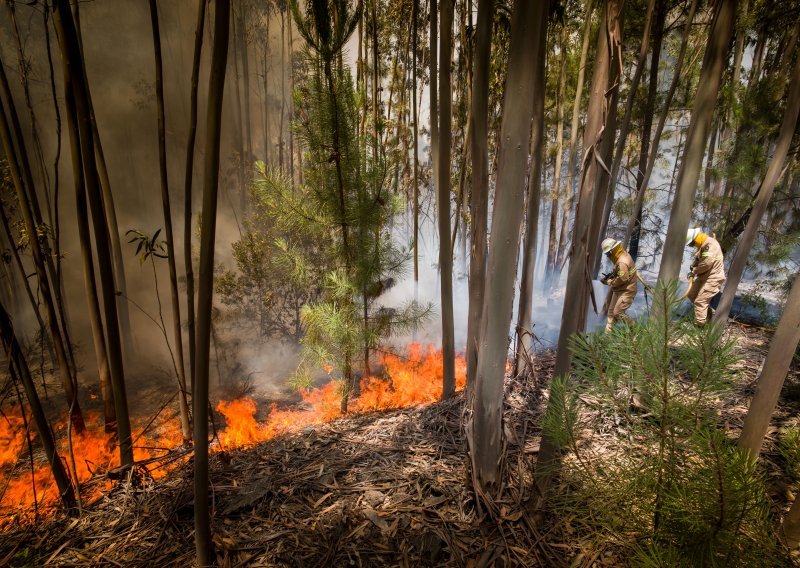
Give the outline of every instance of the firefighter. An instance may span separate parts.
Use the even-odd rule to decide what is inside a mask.
[[[623,249],[621,242],[612,238],[607,238],[601,244],[602,250],[613,264],[613,270],[601,278],[602,283],[611,287],[612,295],[609,305],[607,316],[606,332],[609,332],[617,321],[623,321],[627,323],[634,322],[626,313],[627,309],[631,306],[637,292],[638,286],[636,268],[633,260],[629,253]]]
[[[694,279],[686,297],[694,304],[695,323],[698,326],[704,326],[709,316],[713,315],[713,310],[710,306],[711,301],[719,292],[726,278],[724,267],[724,259],[720,245],[716,239],[708,235],[698,228],[690,228],[687,233],[685,245],[697,248],[687,278]]]

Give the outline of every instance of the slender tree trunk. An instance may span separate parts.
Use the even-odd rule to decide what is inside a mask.
[[[676,191],[671,210],[670,220],[664,245],[659,275],[660,280],[674,280],[678,277],[682,260],[686,232],[690,224],[695,198],[696,190],[714,109],[727,57],[728,49],[734,28],[736,12],[736,0],[721,0],[715,6],[715,13],[704,58],[693,108]]]
[[[486,268],[488,213],[488,104],[492,24],[494,18],[495,0],[478,0],[478,11],[476,41],[475,66],[472,91],[472,111],[470,115],[472,178],[472,188],[470,204],[472,220],[470,230],[470,252],[469,295],[467,341],[467,385],[470,390],[474,385],[478,359],[478,346],[480,342],[481,314],[483,308]]]
[[[47,327],[42,316],[38,301],[34,294],[30,284],[27,271],[20,255],[18,247],[13,237],[10,222],[6,213],[5,208],[0,202],[0,218],[2,222],[6,238],[18,269],[20,278],[37,320],[38,328],[43,336],[47,333],[46,331]],[[58,360],[53,352],[52,356],[54,364],[58,364]]]
[[[609,76],[603,133],[599,147],[599,151],[604,164],[611,164],[617,126],[617,113],[622,69],[620,67],[622,60],[622,36],[624,16],[624,11],[621,11],[617,22],[609,22],[608,35],[608,40],[610,47],[610,58]],[[597,180],[596,185],[595,199],[589,235],[588,267],[593,279],[597,279],[601,259],[600,243],[605,230],[603,224],[606,219],[606,213],[610,213],[610,209],[606,212],[606,207],[612,196],[612,190],[609,184],[609,173],[605,167],[599,167],[596,171]],[[582,296],[584,307],[582,314],[583,320],[579,322],[580,330],[585,329],[585,323],[588,310],[588,296]]]
[[[230,0],[215,0],[214,35],[209,82],[206,128],[203,204],[201,219],[201,244],[198,288],[195,392],[193,398],[194,456],[194,493],[195,541],[198,567],[210,566],[214,560],[214,555],[210,524],[208,475],[209,361],[213,300],[214,254],[217,211],[221,119],[229,36]]]
[[[699,0],[692,0],[689,9],[684,26],[679,53],[674,65],[673,74],[668,92],[664,100],[664,104],[655,133],[652,138],[652,148],[648,151],[647,164],[641,179],[637,179],[637,191],[632,215],[626,230],[624,244],[636,253],[636,257],[631,251],[634,260],[638,255],[638,250],[640,238],[643,206],[649,180],[658,157],[661,138],[680,79],[692,24]],[[651,82],[653,79],[653,73],[651,69]],[[659,38],[663,38],[663,31]]]
[[[116,410],[121,465],[129,465],[133,463],[132,441],[125,384],[118,314],[117,309],[112,257],[109,245],[109,233],[95,161],[94,132],[92,126],[86,76],[77,35],[68,0],[55,0],[54,19],[61,49],[65,89],[69,89],[74,96],[78,123],[82,162],[92,215],[103,299],[109,363]]]
[[[417,87],[418,22],[419,14],[419,0],[413,0],[412,15],[412,33],[413,37],[412,50],[412,82],[411,86],[412,94],[413,130],[413,251],[413,259],[415,290],[415,299],[419,278],[418,240],[419,236],[419,213],[418,146],[418,132]]]
[[[75,176],[75,199],[78,231],[82,258],[85,289],[87,299],[88,317],[91,329],[104,407],[105,433],[116,433],[116,413],[111,385],[111,376],[96,283],[96,278],[88,216],[85,183],[81,158],[78,121],[76,113],[74,97],[68,89],[66,95],[67,119],[73,172]]]
[[[556,271],[557,241],[557,225],[561,188],[561,176],[563,152],[563,141],[564,103],[566,80],[566,66],[568,55],[568,42],[567,25],[562,25],[559,74],[559,83],[556,104],[556,151],[554,169],[554,176],[551,203],[548,240],[548,253],[545,266],[546,275],[545,282],[545,289],[550,290],[553,284]],[[566,191],[566,200],[570,199],[570,191]]]
[[[245,172],[245,184],[241,189],[241,209],[243,216],[247,210],[248,188],[251,177],[252,163],[253,158],[251,117],[249,59],[246,24],[248,19],[247,8],[247,2],[240,2],[238,33],[239,49],[242,63],[243,91],[243,98],[244,110],[243,115],[244,127],[243,131],[245,152],[244,162]],[[291,43],[291,20],[289,30],[289,38]]]
[[[800,341],[800,277],[796,274],[777,329],[773,337],[757,383],[756,390],[747,412],[738,443],[739,447],[748,451],[752,459],[757,459],[791,362]]]
[[[379,119],[380,113],[380,66],[377,23],[377,13],[376,6],[378,0],[372,0],[370,3],[370,12],[372,39],[373,63],[372,91],[374,140],[373,149],[373,159],[377,164],[381,127]]]
[[[21,380],[30,406],[34,424],[38,436],[41,441],[56,484],[61,501],[67,511],[73,512],[76,505],[74,490],[56,448],[54,437],[38,395],[28,366],[13,328],[11,319],[4,306],[0,305],[0,331],[7,356]]]
[[[163,67],[157,0],[149,0],[155,60],[155,84],[158,124],[159,167],[162,204],[165,225],[164,232],[167,250],[173,325],[173,338],[175,345],[174,353],[180,391],[178,397],[182,434],[185,443],[191,439],[187,394],[180,308],[180,298],[178,290],[176,261],[168,180],[168,171],[166,141],[166,125],[163,82]]]
[[[533,118],[531,122],[530,147],[531,165],[527,181],[528,185],[526,203],[525,225],[522,252],[523,260],[519,291],[519,299],[516,332],[516,345],[513,375],[517,376],[523,372],[527,353],[531,345],[533,296],[540,202],[544,156],[545,137],[544,110],[544,94],[533,95]],[[541,45],[532,48],[540,47],[541,53],[534,53],[537,57],[532,64],[534,69],[533,82],[534,94],[536,89],[545,89],[546,11],[541,15],[544,22],[541,32]]]
[[[439,76],[440,110],[438,175],[437,192],[439,196],[438,202],[439,244],[439,261],[441,289],[443,372],[443,399],[449,398],[455,394],[455,362],[454,329],[451,238],[450,231],[451,133],[451,111],[452,99],[450,61],[453,22],[454,0],[442,0],[441,9],[441,27],[440,52],[448,58],[443,59]]]
[[[430,142],[432,166],[432,172],[438,172],[439,132],[439,128],[438,103],[439,99],[438,90],[438,0],[430,0],[430,67],[429,71],[430,77],[429,102],[430,124]],[[439,191],[434,191],[438,207]],[[431,176],[435,184],[438,183],[436,180],[438,173]]]
[[[581,322],[585,322],[585,299],[591,285],[588,268],[590,237],[589,233],[595,199],[599,153],[603,132],[605,98],[612,56],[609,29],[614,30],[622,9],[622,2],[618,0],[609,0],[602,9],[597,44],[597,49],[586,121],[583,144],[585,158],[582,167],[576,217],[574,225],[565,298],[570,299],[564,303],[556,357],[554,376],[568,376],[573,356],[568,344],[573,334],[582,332]],[[559,449],[555,441],[544,435],[541,445],[536,468],[537,483],[540,493],[534,508],[539,511],[547,496],[558,459]]]
[[[196,24],[191,77],[190,108],[190,118],[189,131],[186,150],[186,163],[184,175],[184,258],[186,278],[187,312],[187,329],[189,352],[189,367],[191,386],[190,393],[194,391],[195,363],[196,357],[195,346],[195,288],[192,249],[193,186],[194,154],[197,130],[198,98],[199,75],[207,4],[207,0],[198,0],[198,8]],[[265,71],[265,98],[266,96],[266,69]],[[266,116],[266,101],[265,103],[265,118]]]
[[[82,432],[85,428],[80,406],[76,401],[77,383],[73,365],[70,363],[68,342],[59,322],[58,298],[54,294],[48,275],[46,254],[42,249],[39,237],[39,228],[42,224],[34,212],[32,202],[35,198],[35,190],[27,156],[27,152],[5,72],[0,60],[0,87],[2,94],[0,109],[0,136],[16,192],[20,213],[29,236],[28,240],[48,321],[48,325],[53,342],[61,378],[72,420],[77,432]],[[13,139],[6,112],[13,125],[14,135]],[[17,140],[19,155],[15,152],[14,137]]]
[[[782,123],[773,156],[752,208],[749,218],[729,268],[721,300],[714,317],[714,321],[727,323],[728,316],[739,284],[745,269],[746,263],[770,199],[783,169],[800,114],[800,58],[798,58],[789,82],[789,93]]]
[[[113,265],[115,289],[119,292],[116,296],[119,325],[125,353],[130,359],[136,356],[136,350],[130,320],[125,270],[115,205],[102,143],[94,111],[93,103],[88,85],[88,77],[86,77],[86,90],[94,144],[95,158],[103,200],[103,204],[111,245],[111,252],[113,256]],[[72,7],[75,21],[75,25],[81,57],[83,62],[83,52],[79,10],[80,2],[74,2]]]
[[[295,118],[294,95],[294,78],[293,55],[293,26],[291,18],[288,27],[288,37],[289,47],[288,52],[289,74],[289,130],[288,134],[289,138],[289,156],[290,160],[289,169],[291,182],[293,188],[295,183],[295,166],[294,143],[294,133],[293,122]]]
[[[510,55],[500,135],[502,142],[498,159],[497,187],[492,218],[504,221],[493,223],[489,246],[486,287],[481,322],[480,346],[473,404],[472,440],[473,444],[472,457],[475,476],[482,492],[495,488],[500,480],[499,471],[502,431],[503,384],[508,346],[507,334],[512,311],[520,229],[523,216],[525,181],[533,117],[535,135],[541,139],[534,144],[538,154],[534,156],[531,175],[537,178],[530,183],[535,187],[540,183],[544,98],[544,71],[548,2],[517,2],[513,8]],[[536,223],[538,214],[531,220]]]
[[[286,14],[284,10],[281,10],[281,81],[280,85],[281,93],[281,108],[279,130],[279,165],[281,173],[285,171],[284,152],[284,122],[286,102],[285,61],[286,42],[285,39],[285,19]]]
[[[613,160],[609,177],[607,194],[599,235],[605,235],[615,195],[619,172],[629,131],[634,103],[646,64],[654,10],[656,5],[656,0],[649,0],[639,54],[634,74],[631,80],[623,117],[613,154]],[[596,258],[593,274],[597,275],[602,257],[597,251],[592,251]],[[660,1],[657,12],[661,13],[665,10]],[[653,61],[657,61],[657,57],[653,57]]]
[[[556,267],[556,273],[554,279],[558,279],[566,259],[567,245],[569,238],[569,223],[576,193],[575,181],[578,156],[578,132],[580,117],[581,104],[586,65],[590,41],[592,12],[594,3],[592,0],[588,0],[585,8],[586,12],[583,28],[582,44],[575,97],[573,103],[573,108],[570,135],[568,169],[568,184],[563,215],[560,230]]]

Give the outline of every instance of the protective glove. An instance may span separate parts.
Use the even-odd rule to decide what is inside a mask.
[[[690,270],[687,274],[687,280],[690,280],[694,278],[694,272]]]
[[[608,285],[608,281],[610,277],[610,273],[606,274],[603,274],[601,279],[600,280],[601,283],[605,285]]]

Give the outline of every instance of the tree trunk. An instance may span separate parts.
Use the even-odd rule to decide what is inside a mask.
[[[662,133],[669,115],[671,105],[680,80],[683,63],[687,49],[690,32],[697,6],[698,0],[692,0],[684,26],[679,53],[674,65],[673,74],[668,92],[664,101],[664,107],[660,115],[658,124],[652,140],[652,148],[648,151],[647,164],[641,179],[637,179],[637,192],[634,205],[634,212],[626,229],[624,244],[628,246],[638,254],[639,241],[640,237],[643,205],[647,188],[658,154]],[[663,25],[659,36],[659,40],[663,38]],[[651,69],[651,82],[653,77],[653,73]],[[631,253],[635,260],[636,257]]]
[[[184,182],[184,257],[186,277],[187,312],[187,329],[189,352],[189,368],[191,387],[190,393],[194,391],[195,362],[196,358],[195,345],[195,309],[194,305],[195,289],[192,250],[193,177],[194,165],[194,156],[197,128],[199,74],[206,14],[207,0],[199,0],[196,24],[191,77],[190,108],[190,118],[189,131],[186,150],[186,162]],[[266,96],[266,74],[265,76],[265,98]]]
[[[603,213],[602,223],[598,234],[603,236],[606,232],[615,195],[618,176],[628,135],[634,103],[638,90],[639,84],[646,64],[652,23],[656,0],[649,0],[639,54],[634,74],[631,80],[622,122],[614,150],[608,185],[608,191]],[[594,269],[594,275],[598,273],[602,256],[596,251],[592,251],[596,258]],[[657,10],[660,15],[666,10],[661,1]],[[658,57],[654,55],[653,60],[657,61]]]
[[[288,28],[288,39],[289,47],[288,52],[289,74],[289,130],[288,134],[289,138],[289,153],[290,165],[289,170],[292,187],[294,187],[295,181],[295,166],[294,143],[294,133],[293,122],[295,117],[294,96],[294,78],[293,55],[293,45],[292,20],[290,18]]]
[[[617,19],[608,23],[608,40],[610,47],[610,61],[603,133],[599,146],[599,151],[604,164],[611,163],[617,127],[618,103],[622,70],[619,65],[622,61],[622,38],[624,15],[622,10]],[[596,189],[589,235],[588,261],[588,268],[593,279],[597,279],[601,259],[600,242],[605,231],[604,222],[610,211],[605,209],[612,197],[612,189],[609,184],[609,173],[605,167],[599,167],[596,171],[597,180],[595,184]],[[584,305],[581,313],[583,319],[579,321],[579,328],[584,331],[588,307],[588,295],[584,295],[581,299]]]
[[[442,398],[447,399],[455,394],[455,360],[452,267],[450,224],[451,142],[451,109],[452,101],[451,78],[451,50],[454,4],[454,0],[442,0],[441,11],[441,27],[440,52],[448,59],[443,59],[439,77],[440,112],[437,195],[438,193],[439,257],[441,292],[443,370],[443,387]]]
[[[165,226],[164,230],[167,252],[172,310],[175,364],[180,391],[178,397],[182,434],[185,443],[191,439],[189,419],[180,309],[180,298],[178,290],[175,252],[168,179],[166,140],[166,126],[163,81],[163,66],[157,4],[156,0],[149,1],[155,60],[155,87],[157,107],[158,128],[159,167],[162,204]]]
[[[800,277],[796,274],[777,329],[773,337],[757,383],[756,390],[747,412],[738,443],[739,447],[748,451],[753,459],[757,459],[775,407],[779,398],[782,387],[800,339]]]
[[[519,2],[515,4],[512,21],[510,54],[501,127],[501,146],[498,161],[497,186],[492,218],[504,221],[493,223],[489,246],[486,288],[481,320],[480,346],[473,404],[472,440],[474,444],[472,455],[475,477],[482,492],[496,487],[500,480],[499,471],[502,430],[503,383],[508,347],[508,331],[512,312],[520,228],[522,222],[526,172],[531,133],[531,118],[535,120],[534,132],[538,138],[543,135],[544,77],[548,2]],[[542,140],[535,143],[539,155],[534,156],[531,175],[537,177],[530,183],[535,187],[540,182]]]
[[[75,98],[76,113],[78,120],[81,155],[87,191],[91,209],[102,291],[110,372],[117,419],[121,465],[129,465],[133,463],[132,441],[125,384],[112,257],[109,245],[110,240],[95,160],[94,135],[91,120],[86,76],[77,35],[68,0],[55,0],[54,20],[61,48],[65,90],[69,89]],[[79,175],[74,173],[76,180]]]
[[[789,81],[789,94],[787,100],[783,119],[773,156],[752,208],[749,218],[729,268],[721,300],[714,317],[714,321],[727,323],[728,316],[749,255],[770,199],[783,169],[800,113],[800,58],[798,58]]]
[[[87,75],[85,89],[87,96],[94,143],[95,159],[99,176],[99,182],[102,193],[104,210],[111,244],[111,252],[113,256],[113,264],[115,288],[119,293],[116,297],[120,328],[125,353],[130,359],[136,356],[136,348],[132,332],[130,320],[126,278],[115,205],[102,143],[96,119]],[[83,50],[79,11],[80,3],[75,1],[72,6],[81,57],[83,62]]]
[[[116,433],[116,415],[107,350],[98,296],[87,207],[85,182],[81,157],[78,121],[76,113],[74,97],[69,89],[65,94],[65,101],[67,109],[67,120],[73,172],[75,176],[75,199],[78,231],[82,258],[85,289],[87,299],[88,317],[91,329],[104,407],[105,433]]]
[[[249,56],[246,28],[248,2],[240,2],[238,34],[239,48],[242,63],[243,91],[243,100],[244,108],[243,117],[244,127],[243,131],[245,154],[244,158],[245,176],[245,184],[241,189],[241,209],[243,216],[247,210],[248,188],[251,177],[253,155],[252,146],[252,137],[250,95]],[[291,42],[291,20],[289,30],[289,38]]]
[[[413,0],[412,15],[412,33],[413,37],[412,52],[412,81],[411,88],[412,92],[413,132],[413,251],[413,264],[415,288],[415,300],[419,279],[418,241],[419,235],[419,215],[418,144],[418,140],[417,81],[417,65],[419,0]]]
[[[43,408],[40,401],[28,366],[14,331],[11,319],[4,306],[0,305],[0,331],[8,359],[16,370],[23,383],[38,437],[41,441],[55,481],[61,501],[67,511],[72,512],[76,505],[74,490],[56,448],[54,437]]]
[[[577,138],[580,119],[581,102],[584,83],[585,71],[590,41],[592,12],[594,4],[592,0],[588,0],[586,7],[586,13],[583,28],[583,37],[575,97],[573,103],[573,108],[570,135],[568,170],[568,184],[562,221],[560,229],[559,242],[557,254],[556,271],[554,278],[557,280],[566,261],[567,242],[569,238],[569,222],[575,198],[575,179],[578,154]]]
[[[430,0],[430,67],[429,71],[430,77],[429,102],[430,124],[430,143],[432,167],[432,172],[438,172],[439,132],[438,99],[438,8],[438,0]],[[438,173],[434,173],[432,177],[434,184],[438,183],[436,180]],[[438,209],[438,203],[439,195],[438,191],[434,191],[436,198]]]
[[[213,544],[211,538],[208,477],[208,461],[209,355],[213,302],[214,253],[217,211],[221,118],[229,36],[230,0],[215,0],[214,34],[209,81],[205,154],[203,204],[201,219],[201,243],[199,273],[196,342],[196,364],[195,391],[193,398],[194,434],[194,496],[195,534],[197,561],[198,566],[210,566],[214,560]]]
[[[554,376],[565,376],[569,374],[572,358],[569,342],[572,335],[583,330],[580,323],[585,321],[585,300],[591,285],[588,270],[590,229],[596,190],[599,149],[603,133],[605,95],[607,90],[612,46],[609,42],[609,28],[613,30],[622,9],[622,1],[611,0],[606,3],[602,12],[598,34],[596,58],[587,113],[583,144],[585,158],[582,167],[576,217],[574,225],[565,298],[570,299],[564,303],[556,357]],[[559,450],[554,441],[545,435],[542,440],[536,468],[536,476],[540,493],[534,508],[540,510],[548,492]]]
[[[532,315],[533,295],[539,215],[545,140],[544,131],[544,95],[533,96],[533,116],[530,135],[530,159],[531,165],[528,177],[528,186],[526,202],[525,226],[522,253],[523,258],[516,331],[516,355],[514,363],[514,375],[517,376],[524,371],[526,356],[531,345],[532,333]],[[546,23],[541,31],[541,45],[532,47],[537,58],[533,60],[533,88],[544,91],[546,83],[545,78]],[[546,22],[546,11],[542,18]],[[534,51],[538,47],[542,52]]]
[[[59,322],[58,300],[51,287],[46,264],[46,255],[41,246],[38,229],[42,223],[38,221],[31,202],[35,199],[35,190],[27,156],[27,152],[5,72],[0,60],[0,87],[2,94],[0,101],[0,136],[18,199],[19,211],[29,238],[28,240],[48,321],[48,325],[53,342],[61,378],[73,424],[77,432],[82,432],[85,428],[80,406],[77,402],[77,382],[73,366],[69,357],[69,345]],[[14,139],[6,115],[6,111],[12,123],[18,145],[19,155],[15,152]]]
[[[685,236],[691,220],[695,199],[697,185],[714,110],[730,43],[734,28],[736,12],[736,0],[720,0],[715,7],[715,12],[701,71],[679,174],[660,266],[659,279],[667,281],[677,279],[680,271],[685,243]]]
[[[381,139],[380,134],[380,124],[379,120],[380,112],[380,68],[377,21],[377,14],[376,7],[378,0],[371,0],[370,5],[371,30],[372,34],[373,65],[372,90],[374,140],[373,149],[373,159],[377,164],[378,158],[378,146]]]
[[[477,367],[479,338],[485,283],[488,216],[488,103],[492,23],[494,18],[495,0],[478,0],[478,9],[475,62],[472,91],[472,110],[470,116],[472,177],[472,188],[470,204],[471,214],[470,240],[469,295],[467,341],[467,388],[473,389]]]
[[[564,102],[566,79],[566,67],[568,52],[568,43],[567,26],[562,26],[558,92],[556,103],[556,151],[554,169],[554,175],[549,225],[548,244],[548,252],[545,267],[545,289],[550,290],[554,282],[553,276],[556,272],[557,235],[557,226],[561,187],[561,175],[563,152],[563,140]],[[566,191],[566,200],[570,199],[570,191]]]

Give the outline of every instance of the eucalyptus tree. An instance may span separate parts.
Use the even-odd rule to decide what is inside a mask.
[[[80,153],[93,224],[105,319],[105,330],[112,387],[114,398],[119,441],[120,461],[121,465],[131,465],[133,461],[132,442],[125,381],[112,254],[110,248],[109,227],[106,220],[101,185],[98,175],[94,145],[95,131],[92,124],[87,79],[75,23],[67,0],[55,0],[54,20],[59,41],[64,77],[64,87],[75,100],[75,111],[80,149],[72,149]],[[73,176],[78,179],[79,175],[76,171]]]
[[[77,377],[69,354],[70,348],[69,342],[59,317],[63,313],[59,310],[57,297],[54,291],[55,282],[51,283],[50,276],[53,272],[48,270],[48,260],[45,247],[47,242],[41,236],[47,232],[41,220],[41,216],[36,214],[36,192],[25,143],[16,109],[2,61],[0,63],[0,137],[15,190],[20,212],[28,240],[41,294],[45,309],[49,331],[52,339],[58,365],[58,370],[70,410],[70,417],[77,432],[81,432],[85,427],[77,396]]]
[[[712,24],[702,65],[680,168],[675,195],[672,205],[659,273],[659,280],[670,280],[677,279],[682,261],[686,233],[691,219],[699,177],[718,94],[734,28],[737,0],[721,0],[715,4]]]
[[[590,244],[592,237],[590,230],[598,183],[602,179],[600,173],[600,146],[604,135],[607,116],[605,112],[606,94],[608,90],[611,59],[616,53],[614,38],[619,38],[618,26],[622,8],[622,0],[610,0],[602,7],[596,54],[583,141],[584,154],[571,247],[567,284],[561,322],[554,373],[555,378],[569,376],[573,354],[568,346],[574,333],[583,333],[586,313],[586,300],[591,282],[589,275]],[[536,473],[540,491],[536,508],[540,509],[547,495],[559,455],[558,441],[544,436],[537,461]]]
[[[739,447],[747,450],[754,460],[758,457],[787,374],[800,341],[800,275],[795,274],[788,297],[785,303],[782,315],[757,381],[755,394],[749,406],[738,442]]]
[[[178,399],[183,439],[186,443],[191,439],[184,358],[182,326],[175,251],[168,178],[168,171],[166,137],[166,123],[163,78],[163,65],[157,0],[149,0],[149,4],[155,61],[155,92],[157,107],[157,129],[159,156],[159,169],[162,205],[171,297],[175,364],[179,389]]]
[[[201,217],[200,241],[196,342],[196,362],[193,401],[194,484],[195,543],[198,566],[210,566],[214,561],[214,555],[210,524],[208,474],[208,430],[210,339],[211,335],[214,283],[214,254],[216,231],[222,109],[230,30],[230,0],[216,0],[214,7],[214,29],[207,103],[203,202]]]
[[[472,190],[470,200],[471,223],[470,230],[470,257],[468,322],[466,351],[467,355],[467,388],[473,387],[477,365],[480,325],[485,283],[485,265],[487,249],[489,182],[488,143],[489,84],[492,25],[494,18],[495,0],[479,0],[476,39],[476,48],[471,102],[472,108],[470,115],[472,182]]]
[[[576,195],[575,179],[577,173],[576,169],[578,165],[578,133],[580,121],[586,63],[588,56],[592,26],[592,14],[594,6],[593,0],[588,0],[585,7],[585,14],[582,34],[581,53],[579,63],[575,95],[572,107],[572,116],[570,130],[569,156],[567,170],[568,183],[564,209],[560,226],[557,253],[555,258],[554,267],[555,272],[553,278],[557,280],[567,259],[568,245],[570,238],[569,231],[571,215]]]
[[[189,366],[190,380],[193,392],[196,353],[195,332],[195,287],[192,248],[193,191],[194,157],[197,127],[199,75],[207,5],[207,0],[198,0],[198,7],[193,52],[191,80],[189,128],[186,149],[186,163],[184,173],[184,261],[186,281],[187,311],[187,329],[189,353]]]
[[[436,188],[438,197],[439,262],[441,297],[443,369],[443,398],[450,398],[455,392],[455,356],[452,271],[453,266],[450,227],[450,205],[452,122],[451,54],[454,0],[441,0],[441,22],[439,50],[442,55],[442,64],[439,73],[439,102],[438,155]]]
[[[497,185],[492,218],[503,222],[493,222],[487,261],[486,286],[481,318],[480,346],[474,392],[471,431],[471,456],[479,491],[484,492],[495,488],[499,482],[499,468],[501,451],[503,394],[509,327],[512,313],[519,238],[524,208],[525,179],[532,129],[530,120],[535,119],[536,136],[542,137],[544,104],[544,74],[548,5],[544,2],[517,2],[512,17],[511,46],[500,135],[502,142],[498,159]],[[541,140],[537,149],[532,170],[538,172],[541,166]]]
[[[800,56],[798,58],[788,84],[789,91],[783,118],[774,152],[764,179],[757,191],[756,197],[749,214],[744,231],[738,244],[729,267],[720,303],[714,316],[714,321],[726,323],[739,284],[743,274],[760,226],[776,185],[783,172],[784,166],[796,128],[800,111]]]
[[[668,91],[663,100],[663,106],[655,132],[652,137],[652,142],[648,144],[648,150],[644,169],[641,158],[639,170],[641,175],[637,175],[637,189],[632,213],[626,228],[624,243],[634,258],[638,255],[638,251],[640,239],[643,207],[649,181],[659,154],[659,150],[662,134],[671,110],[672,104],[681,76],[684,71],[684,62],[694,18],[698,4],[698,0],[691,0],[684,22],[679,51],[673,65],[673,73]],[[653,68],[654,62],[651,58],[650,88],[647,105],[650,105],[651,96],[655,98],[654,91],[658,88],[654,81],[654,74],[657,74],[657,67]],[[642,150],[646,146],[643,137]],[[642,137],[648,130],[644,129]],[[654,39],[654,50],[656,43]]]

